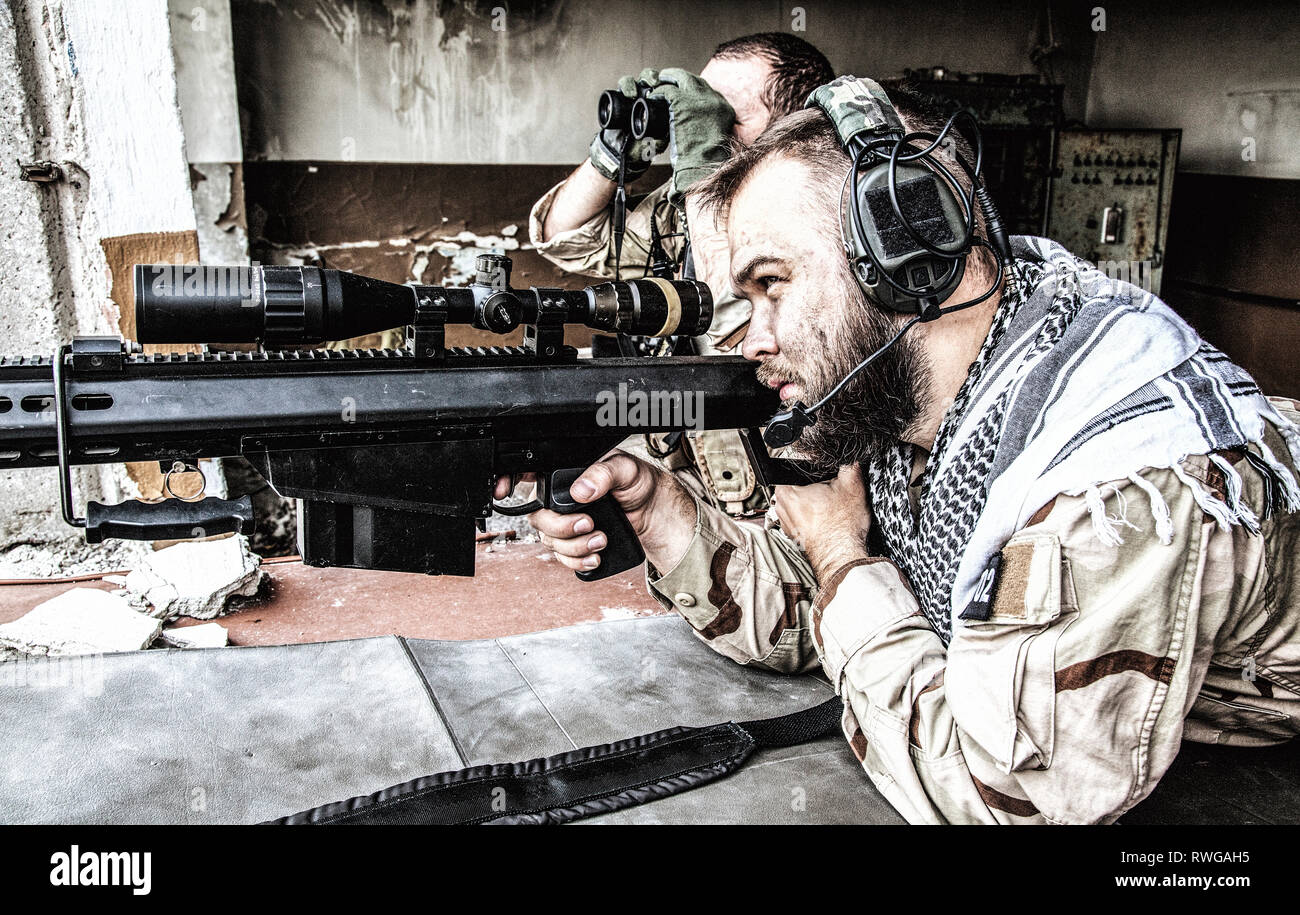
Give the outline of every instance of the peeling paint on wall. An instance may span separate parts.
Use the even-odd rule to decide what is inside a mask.
[[[190,165],[191,187],[199,240],[200,261],[207,264],[242,264],[248,261],[247,233],[245,221],[241,163],[198,163]]]
[[[327,245],[271,245],[275,262],[290,265],[312,265],[336,260],[338,253],[358,249],[372,249],[381,256],[399,256],[411,263],[407,275],[402,281],[414,283],[428,283],[427,277],[434,254],[446,261],[436,281],[441,285],[463,285],[472,281],[475,271],[475,257],[485,253],[502,253],[534,249],[531,245],[522,246],[516,238],[505,235],[480,235],[463,230],[455,235],[435,236],[432,241],[418,243],[406,238],[361,240]]]
[[[544,78],[556,54],[564,3],[559,0],[537,0],[530,4],[437,0],[234,0],[237,53],[244,107],[257,113],[247,139],[247,157],[345,160],[528,161],[530,135],[545,143],[556,130]],[[484,129],[508,119],[509,129]]]
[[[241,109],[246,113],[246,157],[307,160],[467,163],[575,163],[581,160],[595,127],[595,99],[621,75],[652,67],[681,66],[698,72],[719,42],[754,32],[791,29],[791,13],[780,4],[733,0],[704,4],[694,0],[459,0],[232,0]],[[857,0],[821,0],[807,8],[800,36],[821,47],[839,72],[865,72],[875,76],[901,75],[903,68],[943,65],[954,71],[1035,72],[1030,40],[1042,16],[1042,4],[1028,0],[988,0],[979,4],[919,4],[898,0],[865,4]],[[1067,116],[1080,117],[1094,35],[1082,20],[1056,26],[1052,68],[1059,74],[1074,74],[1079,93],[1067,95]]]

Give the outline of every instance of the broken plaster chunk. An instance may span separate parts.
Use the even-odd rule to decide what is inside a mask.
[[[161,630],[162,623],[133,609],[124,598],[93,588],[73,588],[39,605],[18,620],[0,626],[0,646],[29,655],[54,657],[138,650],[149,647]]]
[[[180,543],[155,552],[127,576],[127,588],[133,595],[143,598],[153,607],[152,615],[165,620],[180,615],[210,620],[224,612],[227,601],[234,596],[254,596],[261,584],[264,574],[260,568],[261,559],[249,550],[247,537],[238,535],[220,540]]]
[[[165,647],[185,649],[225,647],[228,643],[228,630],[223,626],[214,622],[194,626],[176,627],[163,630],[158,641]]]

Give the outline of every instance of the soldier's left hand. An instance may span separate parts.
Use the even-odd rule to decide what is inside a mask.
[[[854,464],[841,467],[836,478],[824,483],[814,483],[803,486],[776,486],[773,504],[783,532],[803,548],[820,582],[848,562],[867,557],[866,542],[871,523],[871,515],[859,465]]]
[[[662,97],[669,102],[671,124],[670,151],[673,170],[673,188],[669,198],[675,205],[682,206],[687,189],[712,172],[730,156],[729,140],[736,115],[730,103],[699,76],[678,68],[668,68],[657,72],[658,83],[652,94]]]

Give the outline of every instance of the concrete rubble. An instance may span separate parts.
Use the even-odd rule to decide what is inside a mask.
[[[147,603],[149,615],[165,620],[181,615],[201,619],[211,619],[223,613],[230,598],[238,596],[251,597],[257,593],[265,574],[260,567],[261,559],[249,549],[247,537],[239,535],[219,540],[180,543],[152,553],[126,577],[126,589],[132,601]]]
[[[194,626],[176,627],[163,630],[158,640],[159,647],[186,649],[226,647],[229,641],[227,629],[218,623],[207,623]]]
[[[50,578],[107,572],[132,568],[153,552],[150,544],[133,541],[110,540],[99,544],[87,544],[80,533],[64,539],[36,542],[14,542],[12,546],[0,548],[0,579]]]
[[[138,612],[124,597],[93,588],[73,588],[39,605],[17,620],[0,625],[0,648],[23,655],[55,657],[139,650],[149,647],[161,632],[162,622]]]

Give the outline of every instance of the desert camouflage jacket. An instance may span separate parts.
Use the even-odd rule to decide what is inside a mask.
[[[840,569],[819,585],[798,546],[780,532],[731,519],[700,502],[694,540],[674,569],[647,571],[652,595],[681,614],[712,649],[741,663],[788,673],[824,672],[844,700],[843,733],[872,783],[913,823],[1108,823],[1146,797],[1172,762],[1183,740],[1244,745],[1278,744],[1300,733],[1300,513],[1272,514],[1256,537],[1237,524],[1225,530],[1203,513],[1187,485],[1168,469],[1142,471],[1167,501],[1175,531],[1172,545],[1163,545],[1148,523],[1125,529],[1124,544],[1110,547],[1096,538],[1086,498],[1061,495],[1040,509],[1003,547],[991,615],[984,621],[959,621],[947,649],[927,623],[905,578],[890,560],[875,557]],[[1225,454],[1242,475],[1245,500],[1264,518],[1268,484],[1238,452]],[[1105,487],[1107,511],[1120,517],[1149,498],[1127,478]],[[1224,497],[1224,473],[1205,456],[1191,456],[1182,465],[1190,480]],[[1280,456],[1288,450],[1271,426],[1265,441]],[[1294,422],[1296,403],[1274,400]]]

